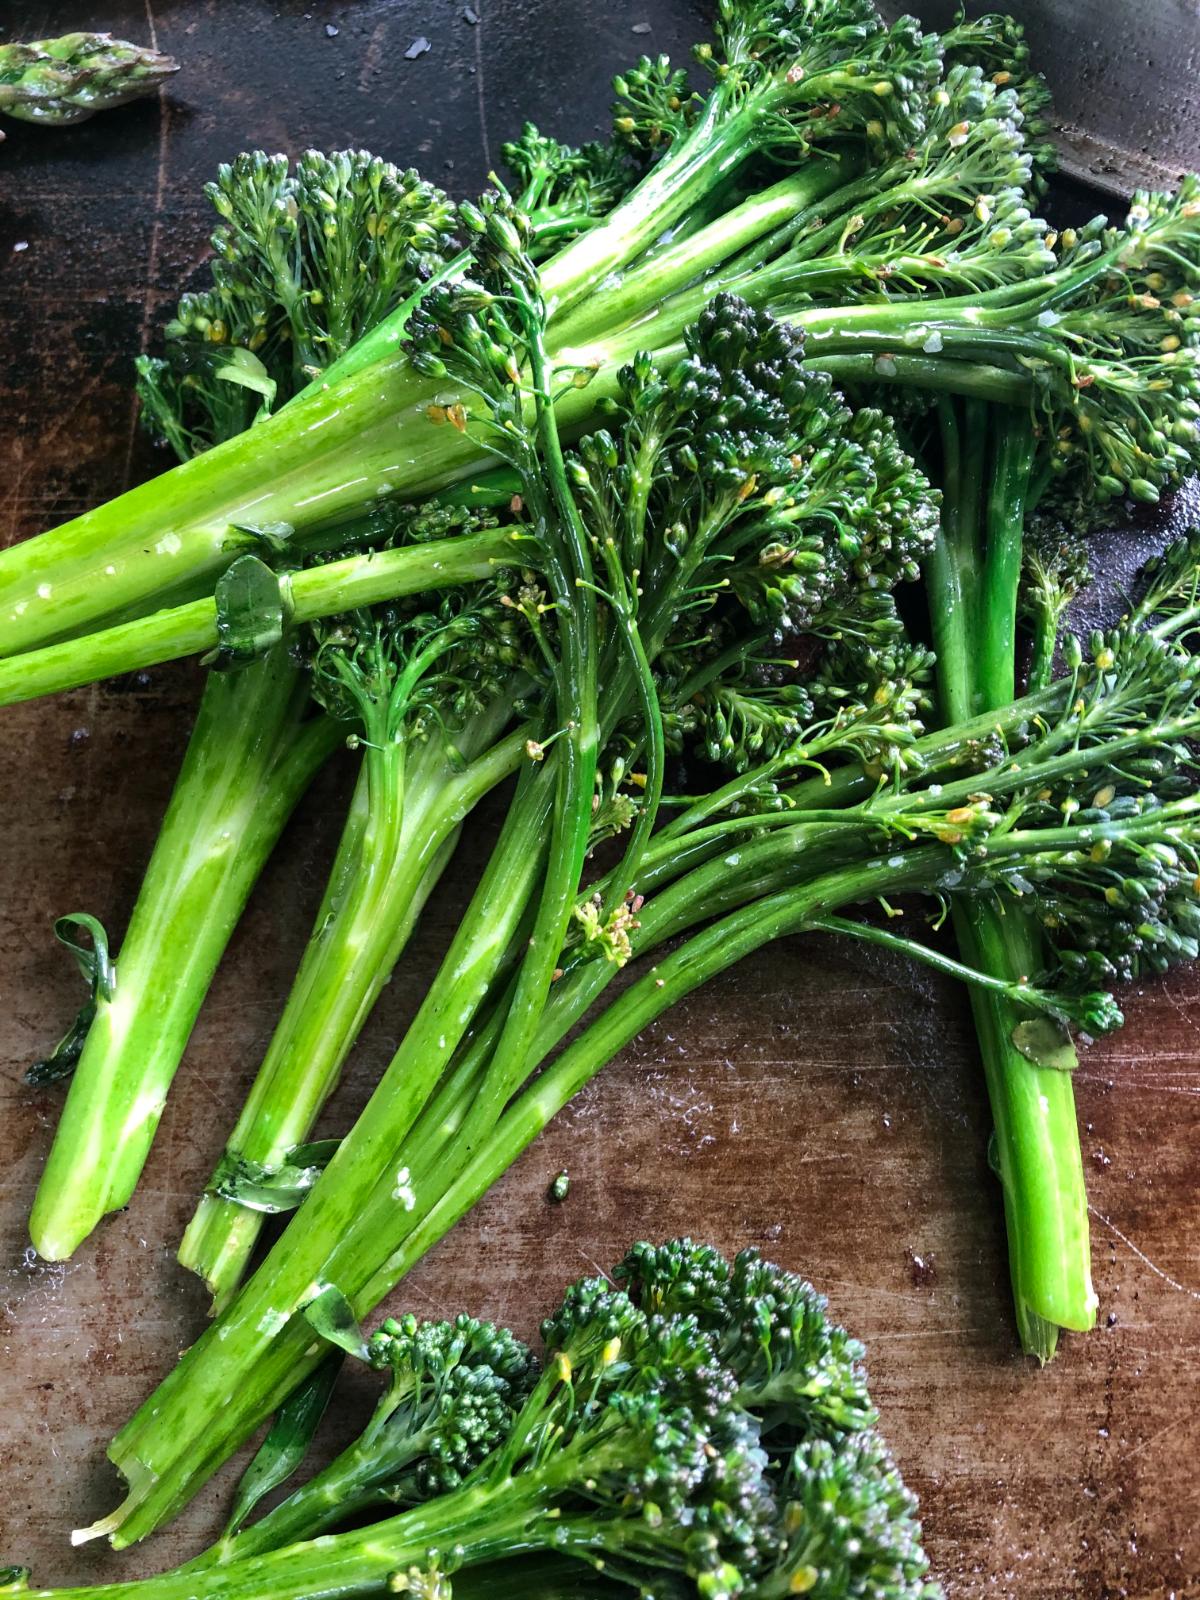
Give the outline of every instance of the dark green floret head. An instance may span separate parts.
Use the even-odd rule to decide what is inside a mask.
[[[873,1430],[833,1440],[813,1439],[799,1444],[791,1456],[780,1487],[782,1548],[774,1570],[760,1577],[751,1591],[756,1600],[785,1600],[798,1594],[814,1600],[941,1600],[942,1588],[928,1578],[929,1562],[923,1547],[916,1498],[905,1486],[885,1445]]]
[[[422,1438],[426,1452],[386,1490],[390,1499],[414,1503],[454,1488],[508,1438],[516,1414],[532,1386],[538,1368],[528,1348],[509,1331],[461,1314],[454,1322],[418,1322],[412,1315],[384,1323],[367,1344],[370,1365],[388,1375],[388,1389],[372,1422],[372,1433],[385,1426],[390,1433]]]

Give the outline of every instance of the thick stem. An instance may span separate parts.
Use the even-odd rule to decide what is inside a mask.
[[[634,260],[707,192],[744,162],[753,150],[753,117],[730,114],[722,96],[713,93],[693,127],[599,225],[571,243],[541,270],[542,292],[552,317],[561,315]]]
[[[486,579],[504,562],[525,559],[520,536],[510,528],[393,550],[369,552],[279,577],[286,608],[296,624],[384,601]],[[217,603],[208,597],[14,656],[0,657],[0,705],[17,703],[215,648],[219,643]]]
[[[1058,1327],[1085,1329],[1094,1323],[1096,1299],[1091,1281],[1086,1196],[1070,1072],[1037,1066],[1015,1049],[1013,1030],[1030,1011],[1000,993],[973,986],[971,1002],[994,1122],[996,1159],[1003,1190],[1017,1324],[1023,1348],[1045,1362],[1054,1354]],[[1017,586],[1021,567],[1025,497],[1034,450],[1028,418],[967,406],[964,458],[976,462],[969,482],[947,470],[944,520],[950,560],[956,563],[966,593],[974,596],[972,642],[982,633],[981,646],[938,657],[939,683],[944,711],[954,717],[963,704],[983,710],[1011,701],[1015,679]],[[1002,912],[988,902],[957,903],[952,916],[960,952],[966,963],[1006,985],[1033,977],[1041,964],[1039,932],[1015,905]],[[984,462],[993,430],[998,430],[985,516],[980,505]],[[935,618],[939,596],[930,590]]]
[[[369,751],[360,783],[365,792],[346,824],[352,836],[334,871],[338,883],[322,907],[283,1014],[228,1143],[222,1167],[244,1162],[265,1166],[277,1164],[308,1136],[366,1019],[388,979],[448,859],[460,823],[488,792],[513,772],[522,755],[529,730],[517,730],[459,773],[440,757],[405,796],[400,745]],[[202,1199],[179,1248],[180,1263],[203,1278],[219,1312],[237,1288],[266,1220],[262,1213],[223,1196],[215,1186]]]
[[[360,505],[393,483],[407,486],[417,464],[397,453],[395,415],[407,413],[421,393],[405,358],[397,357],[288,408],[238,436],[62,526],[0,552],[0,653],[7,655],[49,643],[118,613],[187,579],[203,590],[239,551],[254,547],[254,537],[237,531],[239,525],[285,520],[296,524],[330,519],[348,503]],[[452,463],[464,453],[447,428],[430,432],[430,455],[415,474],[427,480],[456,475]],[[380,416],[393,418],[390,428],[380,425]]]
[[[1016,694],[1016,643],[1018,596],[1022,567],[1025,512],[1036,441],[1029,417],[1018,412],[989,407],[987,422],[979,428],[992,430],[993,459],[987,485],[986,543],[978,617],[976,688],[981,710],[1009,703]]]
[[[1053,1356],[1059,1327],[1083,1331],[1093,1327],[1098,1302],[1091,1282],[1088,1213],[1071,1072],[1036,1066],[1012,1044],[1012,1030],[1028,1011],[993,993],[972,987],[971,1000],[994,1122],[996,1162],[1003,1191],[1016,1315],[1023,1349],[1044,1361]],[[1011,978],[1029,975],[1040,959],[1026,922],[982,904],[968,904],[956,912],[955,927],[963,959],[985,972]]]
[[[168,1090],[213,974],[248,896],[290,813],[314,774],[339,741],[338,729],[327,717],[302,722],[308,702],[307,686],[283,644],[243,673],[209,675],[189,746],[119,955],[115,993],[98,1005],[36,1197],[30,1225],[34,1245],[46,1259],[66,1259],[105,1214],[127,1204],[149,1152]]]
[[[944,723],[957,724],[969,718],[972,711],[970,658],[972,647],[973,618],[968,589],[977,559],[973,534],[962,527],[961,508],[964,464],[958,406],[952,399],[940,398],[937,405],[943,452],[943,502],[938,531],[924,571],[933,639],[937,660],[940,707]]]
[[[367,1107],[257,1273],[114,1440],[109,1452],[128,1480],[129,1494],[115,1521],[98,1528],[123,1545],[142,1537],[174,1512],[298,1379],[309,1349],[320,1345],[296,1311],[313,1296],[333,1245],[350,1231],[382,1170],[397,1174],[404,1140],[450,1061],[502,964],[539,878],[555,783],[553,759],[523,775],[498,844],[435,981]],[[247,1389],[238,1374],[253,1370],[263,1381]]]
[[[647,328],[647,342],[653,344],[653,323],[659,307],[671,287],[683,287],[705,275],[807,209],[839,184],[845,170],[837,161],[815,158],[795,173],[750,198],[695,233],[657,253],[605,286],[604,294],[590,297],[552,325],[555,352],[599,338],[634,321]]]

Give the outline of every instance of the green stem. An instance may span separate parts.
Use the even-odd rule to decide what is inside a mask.
[[[365,792],[352,809],[331,884],[281,1018],[225,1150],[221,1166],[278,1164],[309,1134],[366,1019],[393,970],[450,855],[460,824],[481,799],[514,771],[523,754],[529,729],[514,731],[459,772],[440,753],[406,788],[401,771],[404,751],[399,744],[368,751],[359,787]],[[178,1251],[181,1264],[204,1279],[219,1312],[237,1288],[267,1218],[223,1195],[214,1184],[202,1198]]]
[[[952,399],[942,397],[937,404],[943,454],[943,502],[939,528],[924,570],[932,635],[938,666],[939,697],[943,723],[954,725],[966,720],[972,713],[970,661],[973,629],[968,587],[976,558],[974,542],[961,527],[962,444],[958,406]]]
[[[1097,1302],[1091,1279],[1088,1215],[1071,1072],[1035,1066],[1012,1043],[1012,1029],[1026,1012],[998,995],[972,987],[971,1000],[994,1123],[996,1160],[1003,1192],[1016,1316],[1023,1349],[1044,1362],[1053,1355],[1059,1327],[1084,1331],[1094,1326]],[[968,904],[959,910],[954,921],[960,950],[966,962],[996,976],[1022,977],[1041,960],[1024,918],[1001,915],[988,906]]]
[[[1058,638],[1059,615],[1052,607],[1039,604],[1032,619],[1030,653],[1027,681],[1028,690],[1037,692],[1051,681]]]
[[[113,998],[99,1001],[33,1207],[30,1228],[35,1247],[47,1259],[67,1258],[105,1213],[127,1204],[150,1149],[166,1096],[204,995],[245,902],[300,795],[340,739],[336,726],[324,716],[305,722],[308,688],[283,644],[241,674],[209,674],[191,740],[121,949]]]
[[[1045,1362],[1054,1354],[1058,1327],[1085,1329],[1094,1323],[1096,1299],[1090,1275],[1086,1193],[1070,1072],[1034,1065],[1013,1045],[1013,1030],[1030,1010],[997,991],[973,985],[970,996],[994,1123],[996,1159],[1003,1190],[1016,1317],[1023,1348]],[[974,596],[972,642],[982,634],[981,647],[939,658],[939,683],[944,711],[953,718],[964,703],[985,710],[1011,700],[1015,678],[1017,585],[1021,569],[1024,507],[1034,449],[1029,419],[969,406],[965,415],[972,481],[947,473],[944,506],[950,558],[957,563],[965,591]],[[1031,978],[1041,965],[1039,932],[1022,910],[981,900],[955,904],[952,917],[959,949],[966,963],[1005,987]],[[993,432],[997,441],[985,517],[980,503],[984,462]],[[936,617],[937,596],[931,590],[931,609]]]
[[[1053,996],[1034,989],[1031,984],[996,976],[963,963],[909,936],[895,934],[883,927],[834,915],[813,920],[813,929],[872,944],[891,953],[918,961],[935,971],[982,990],[1019,1007],[1041,1010],[1056,1018],[1061,1014]]]
[[[807,884],[761,898],[718,920],[652,967],[613,1002],[504,1113],[489,1138],[388,1264],[387,1277],[396,1282],[478,1201],[571,1098],[650,1023],[693,990],[770,941],[804,930],[814,917],[849,902],[919,886],[940,852],[928,849],[909,852],[901,868],[881,860],[836,871]],[[363,1299],[379,1293],[382,1277],[371,1283]]]
[[[552,399],[552,370],[544,342],[542,311],[517,287],[517,299],[524,323],[536,412],[537,453],[525,489],[531,505],[543,494],[547,497],[546,524],[551,551],[545,565],[560,631],[560,661],[555,708],[563,735],[557,747],[559,767],[549,851],[533,927],[516,976],[513,998],[496,1049],[496,1058],[509,1063],[505,1073],[493,1074],[474,1114],[484,1127],[493,1113],[491,1101],[511,1078],[519,1081],[551,986],[573,911],[590,835],[600,734],[597,695],[597,659],[599,652],[595,589],[588,536],[569,484]]]
[[[1034,395],[1034,386],[1028,376],[979,360],[952,360],[881,352],[831,353],[820,347],[810,347],[804,364],[813,370],[827,373],[840,388],[860,384],[884,384],[921,389],[931,393],[970,396],[998,404],[1028,407]],[[782,320],[793,322],[799,318],[785,315]]]
[[[217,1323],[213,1323],[111,1444],[110,1455],[128,1479],[129,1494],[116,1518],[97,1531],[114,1533],[114,1544],[132,1543],[172,1514],[292,1386],[315,1339],[297,1310],[314,1294],[333,1244],[350,1231],[381,1171],[398,1172],[404,1140],[446,1068],[503,963],[543,869],[543,848],[556,784],[553,759],[525,769],[496,848],[435,981],[374,1094],[326,1170],[256,1274]],[[235,1374],[252,1369],[263,1374],[263,1386],[248,1390]]]
[[[483,1030],[432,1102],[404,1148],[421,1205],[404,1219],[388,1206],[385,1185],[379,1185],[354,1230],[330,1260],[331,1277],[352,1286],[355,1306],[364,1314],[393,1288],[409,1262],[409,1240],[421,1227],[435,1200],[466,1171],[476,1149],[492,1143],[505,1103],[493,1097],[494,1114],[482,1129],[478,1110],[498,1029]],[[837,866],[859,858],[865,849],[861,828],[844,831],[795,827],[769,841],[754,841],[739,856],[737,871],[731,871],[728,859],[693,864],[683,857],[684,875],[645,904],[635,942],[639,971],[645,967],[647,955],[667,941],[749,902],[758,903],[801,879],[806,882]],[[600,958],[577,958],[569,962],[542,1015],[526,1073],[527,1082],[618,976],[618,967]],[[474,1128],[474,1142],[465,1135]]]
[[[755,194],[708,225],[634,267],[606,286],[603,294],[586,299],[553,325],[555,351],[597,339],[634,321],[648,329],[647,343],[653,343],[653,323],[668,284],[683,287],[707,274],[816,203],[840,182],[845,170],[837,161],[818,158],[769,188]]]
[[[1036,442],[1030,417],[1014,411],[990,407],[986,423],[976,425],[980,436],[990,429],[994,455],[987,487],[986,543],[978,617],[976,684],[981,706],[985,709],[1009,703],[1016,695],[1016,643],[1018,594],[1022,568],[1025,513]]]
[[[530,1472],[497,1487],[471,1482],[424,1505],[349,1533],[335,1534],[198,1571],[186,1567],[155,1577],[93,1588],[31,1591],[28,1600],[303,1600],[304,1596],[332,1600],[361,1596],[374,1600],[394,1587],[389,1581],[410,1569],[428,1572],[431,1551],[452,1552],[452,1565],[462,1567],[550,1548],[559,1522],[552,1516],[540,1475]]]
[[[396,1502],[386,1494],[408,1467],[428,1453],[428,1439],[421,1433],[409,1434],[384,1422],[381,1430],[371,1428],[320,1471],[256,1522],[222,1538],[186,1566],[186,1571],[197,1572],[279,1550],[355,1520],[360,1513],[379,1506],[395,1508]]]
[[[484,580],[506,561],[525,560],[522,535],[508,527],[453,539],[383,551],[372,551],[279,577],[289,617],[298,624],[378,602]],[[16,703],[215,648],[219,643],[217,603],[209,596],[86,635],[0,659],[0,705]]]
[[[241,435],[70,523],[0,553],[0,654],[33,651],[115,619],[142,614],[169,595],[186,602],[207,588],[236,555],[256,546],[246,528],[282,520],[304,537],[358,515],[381,494],[421,497],[480,470],[479,446],[452,426],[432,427],[427,413],[439,390],[412,372],[402,354],[386,358],[291,404]],[[765,304],[809,332],[810,362],[844,380],[896,379],[1012,403],[1028,403],[1033,383],[1016,364],[1024,355],[1045,356],[1045,339],[964,317],[956,300],[940,300],[926,316],[926,303],[844,307],[834,312],[795,309],[795,296],[764,272],[730,284],[756,304]],[[557,404],[562,430],[584,427],[614,389],[621,365],[646,346],[664,363],[675,357],[681,332],[722,284],[715,280],[667,299],[675,285],[663,282],[653,319],[591,345],[550,354],[595,373],[586,388],[567,387]],[[937,334],[946,350],[937,360],[904,353]],[[576,243],[596,241],[601,226]]]
[[[694,126],[597,226],[574,241],[541,269],[542,292],[552,316],[560,316],[629,264],[690,209],[718,181],[724,178],[753,153],[753,116],[743,113],[731,115],[722,96],[711,94]]]

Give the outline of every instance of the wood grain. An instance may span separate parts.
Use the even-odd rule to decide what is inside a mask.
[[[1077,1081],[1092,1199],[1100,1326],[1041,1373],[1015,1353],[998,1194],[986,1163],[987,1113],[961,994],[920,972],[816,938],[781,943],[690,1000],[608,1069],[395,1296],[394,1307],[489,1314],[528,1332],[568,1278],[612,1263],[632,1237],[688,1230],[731,1249],[755,1242],[826,1289],[839,1316],[867,1341],[884,1426],[924,1504],[930,1547],[953,1600],[1156,1600],[1200,1594],[1200,1519],[1194,1398],[1200,1375],[1200,974],[1183,972],[1130,998],[1125,1032],[1087,1052]],[[473,0],[476,27],[452,1],[114,0],[109,5],[9,0],[0,36],[35,35],[87,23],[156,42],[185,63],[170,96],[58,134],[11,125],[0,155],[0,541],[12,541],[81,510],[161,466],[134,431],[130,365],[203,259],[210,220],[199,190],[218,162],[250,142],[289,150],[351,142],[421,165],[460,194],[475,189],[524,115],[575,137],[602,126],[609,73],[644,50],[681,50],[703,24],[693,0]],[[74,973],[50,936],[55,913],[88,908],[118,931],[129,911],[185,738],[199,680],[187,665],[8,711],[0,719],[0,1558],[30,1562],[44,1583],[138,1574],[185,1556],[216,1530],[231,1481],[227,1473],[150,1546],[122,1557],[67,1546],[67,1531],[111,1507],[117,1490],[103,1444],[202,1324],[201,1296],[173,1262],[173,1249],[278,1014],[328,863],[347,774],[332,771],[308,800],[255,898],[203,1013],[136,1201],[63,1268],[36,1261],[23,1223],[57,1112],[57,1095],[22,1086],[23,1067],[57,1037],[79,1000]],[[477,827],[370,1026],[328,1121],[336,1129],[360,1106],[430,975],[487,844]],[[329,1429],[329,1444],[352,1431],[366,1395],[353,1391]],[[573,1174],[569,1201],[550,1207],[544,1188],[562,1166]],[[402,52],[421,33],[434,48],[411,63]]]

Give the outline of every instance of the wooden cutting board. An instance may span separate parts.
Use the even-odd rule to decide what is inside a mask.
[[[1040,1373],[1014,1349],[998,1189],[986,1165],[988,1117],[962,994],[925,973],[815,937],[780,944],[691,999],[612,1065],[396,1295],[392,1305],[434,1315],[466,1309],[530,1332],[568,1279],[612,1264],[632,1238],[690,1231],[731,1250],[753,1242],[828,1291],[836,1314],[867,1341],[883,1425],[924,1505],[930,1550],[954,1600],[1160,1599],[1200,1594],[1195,1397],[1200,1370],[1200,973],[1181,973],[1128,997],[1126,1030],[1085,1054],[1077,1082],[1091,1195],[1100,1325]],[[0,540],[13,541],[85,509],[162,466],[135,430],[130,371],[183,287],[198,281],[212,220],[200,191],[218,163],[245,147],[366,146],[471,194],[525,116],[576,139],[603,131],[609,74],[645,51],[678,54],[705,28],[696,0],[425,0],[180,0],[8,1],[0,38],[100,25],[171,51],[185,64],[166,102],[130,107],[77,129],[49,133],[9,123],[0,155]],[[270,869],[212,989],[136,1200],[64,1268],[35,1260],[23,1225],[57,1112],[58,1094],[22,1086],[23,1067],[56,1039],[79,1001],[75,972],[50,935],[55,914],[85,908],[122,929],[180,758],[199,684],[190,664],[0,713],[0,1560],[29,1562],[42,1583],[109,1581],[175,1562],[216,1532],[231,1483],[227,1472],[151,1545],[125,1555],[69,1547],[66,1534],[116,1503],[103,1445],[203,1323],[202,1297],[173,1261],[173,1249],[267,1040],[310,924],[347,788],[345,770],[325,774]],[[327,1122],[336,1131],[359,1108],[430,975],[488,841],[476,827],[371,1024]],[[352,1433],[368,1399],[360,1385],[329,1424],[327,1447]],[[567,1203],[550,1206],[544,1190],[562,1166],[573,1175]],[[1114,555],[1145,544],[1147,525],[1113,537]]]

